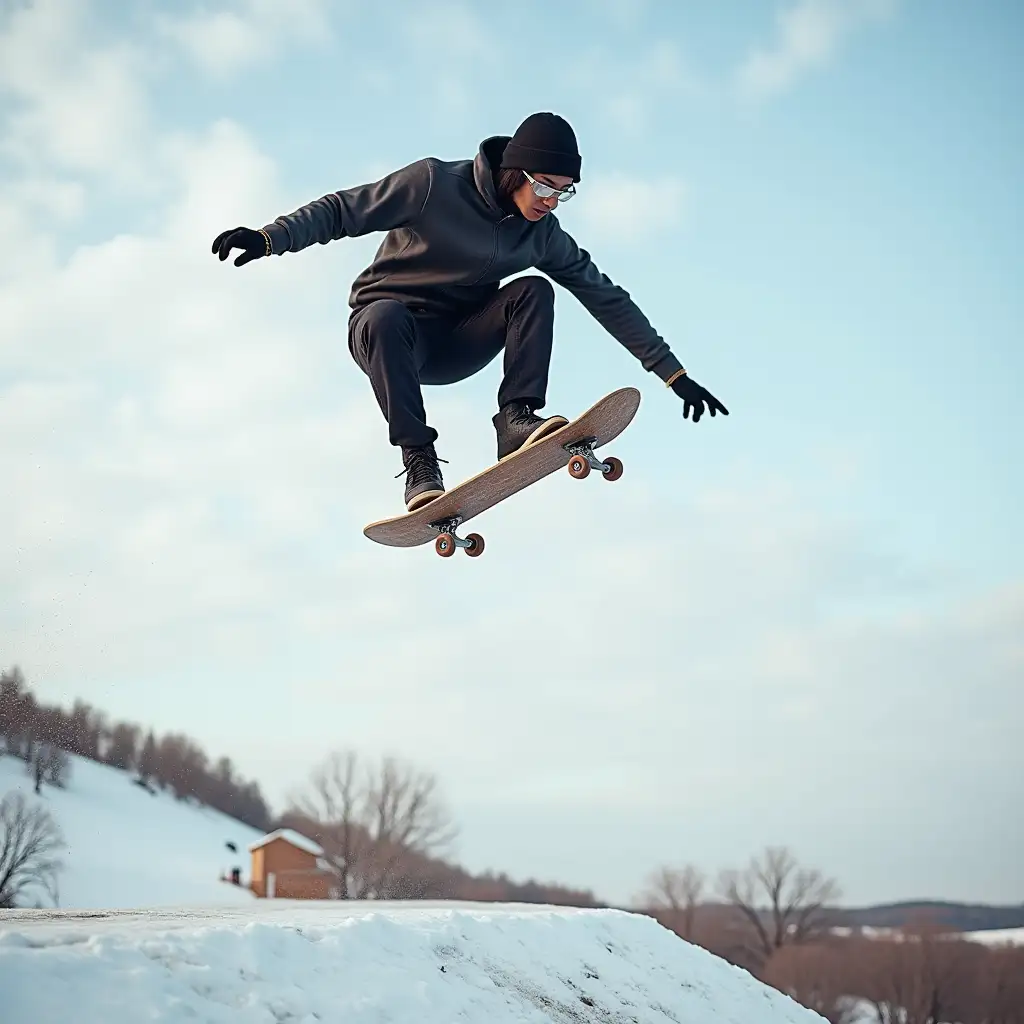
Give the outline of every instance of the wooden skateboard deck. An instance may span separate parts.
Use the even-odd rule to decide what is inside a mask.
[[[541,439],[471,477],[415,511],[368,524],[363,530],[365,537],[387,546],[410,547],[434,541],[437,554],[449,557],[460,546],[472,557],[483,553],[484,541],[478,533],[463,538],[455,534],[459,526],[528,486],[565,467],[574,478],[584,479],[592,469],[600,471],[607,480],[616,480],[622,474],[622,463],[617,459],[598,460],[593,451],[619,435],[634,418],[640,402],[640,391],[628,386],[608,394],[579,416]]]

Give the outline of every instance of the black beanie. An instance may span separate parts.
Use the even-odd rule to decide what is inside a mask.
[[[506,147],[501,162],[501,169],[521,169],[529,172],[571,177],[574,182],[580,181],[581,160],[574,131],[566,120],[554,113],[543,112],[530,115],[520,125]]]

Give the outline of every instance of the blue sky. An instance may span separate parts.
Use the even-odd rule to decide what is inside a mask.
[[[0,507],[0,651],[49,699],[87,698],[114,715],[189,732],[257,778],[278,807],[332,748],[397,753],[436,773],[462,829],[458,852],[464,863],[592,887],[606,899],[629,900],[657,864],[693,861],[712,874],[778,842],[839,879],[848,902],[923,897],[1024,900],[1020,826],[1024,560],[1018,532],[1024,419],[1017,394],[1022,352],[1022,15],[1013,4],[814,0],[728,6],[604,2],[507,6],[248,1],[117,6],[54,0],[5,6],[0,17],[0,312],[0,471],[16,498]],[[208,255],[214,235],[237,224],[259,225],[329,191],[364,182],[425,154],[458,159],[539,109],[559,111],[576,127],[584,159],[580,196],[559,213],[562,223],[645,311],[687,366],[731,409],[728,419],[682,422],[680,404],[566,294],[559,291],[549,410],[573,415],[616,386],[642,388],[639,418],[614,446],[627,471],[615,487],[554,477],[480,520],[488,551],[479,561],[381,549],[362,538],[361,527],[400,508],[401,482],[372,393],[345,350],[348,287],[380,239],[349,240],[235,270]],[[495,365],[468,382],[426,395],[450,482],[474,473],[491,458]]]

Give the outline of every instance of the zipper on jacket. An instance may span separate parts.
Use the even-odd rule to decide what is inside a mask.
[[[492,243],[492,252],[490,257],[478,276],[473,283],[478,283],[489,270],[495,262],[498,250],[498,238],[500,225],[506,221],[514,218],[514,214],[505,214],[494,224]]]

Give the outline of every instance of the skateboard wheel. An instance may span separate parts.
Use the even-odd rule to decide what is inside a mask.
[[[466,540],[469,542],[469,546],[464,549],[466,554],[472,557],[476,557],[482,554],[485,548],[484,538],[479,533],[471,533],[466,536]]]
[[[443,557],[449,557],[453,555],[456,549],[454,539],[450,533],[442,533],[437,538],[435,542],[435,550],[437,554]]]
[[[579,455],[575,455],[570,458],[568,465],[568,470],[571,476],[581,480],[585,478],[589,475],[591,467],[588,461],[585,457]]]
[[[617,480],[622,476],[623,470],[623,463],[617,458],[613,457],[609,457],[603,460],[610,468],[604,472],[604,479],[611,481]]]

